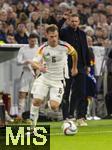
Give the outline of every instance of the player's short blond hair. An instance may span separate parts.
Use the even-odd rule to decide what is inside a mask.
[[[54,24],[50,24],[52,25],[48,25],[46,29],[46,33],[58,31],[58,27]]]

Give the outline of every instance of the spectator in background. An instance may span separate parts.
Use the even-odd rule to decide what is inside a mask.
[[[105,12],[105,4],[101,2],[97,4],[97,10],[100,11]]]
[[[94,20],[93,16],[89,16],[91,17],[88,17],[87,21],[87,25],[93,27],[94,29]]]
[[[29,37],[30,33],[36,33],[36,31],[35,26],[33,22],[30,22],[26,23],[26,33]]]
[[[32,2],[30,3],[29,3],[25,11],[27,16],[30,17],[30,14],[35,11],[35,6],[33,2]]]
[[[30,21],[34,23],[36,25],[37,25],[39,21],[38,21],[40,17],[40,13],[38,12],[33,12],[31,13],[30,14]]]
[[[16,12],[17,10],[16,4],[12,3],[11,6],[11,7],[13,11],[16,15],[18,17]]]
[[[43,12],[42,11],[42,16],[40,17],[43,17],[39,19],[43,19],[40,21],[45,24],[57,24],[57,23],[56,19],[52,16],[50,14],[50,9],[49,8],[45,8]]]
[[[102,46],[102,38],[103,34],[102,29],[101,27],[97,27],[95,31],[95,34],[94,45]]]
[[[84,13],[86,16],[86,24],[87,22],[87,18],[91,16],[92,12],[92,10],[90,6],[88,5],[90,4],[83,4],[84,6]]]
[[[110,4],[106,6],[106,12],[108,15],[112,15],[112,5]]]
[[[29,19],[26,14],[22,12],[22,14],[21,12],[18,18],[17,23],[17,24],[21,24],[20,23],[25,25],[29,20]]]
[[[19,1],[16,5],[16,13],[18,18],[20,14],[21,13],[23,12],[24,14],[24,4],[23,3]]]
[[[6,34],[3,28],[3,24],[4,24],[1,20],[0,23],[0,41],[4,43],[6,42]]]
[[[58,21],[58,26],[60,30],[62,28],[68,26],[69,22],[69,16],[72,10],[68,3],[64,2],[62,2],[59,4],[58,11],[60,15],[60,19]]]
[[[39,43],[40,45],[45,42],[47,41],[46,35],[45,34],[45,30],[48,25],[49,24],[38,24],[36,27],[36,32],[39,38],[37,39],[39,39]]]
[[[81,19],[80,19],[82,24],[91,26],[95,31],[98,26],[101,26],[101,28],[106,25],[110,28],[112,20],[111,18],[112,11],[111,10],[112,7],[110,3],[95,2],[88,0],[87,1],[87,3],[80,1],[74,1],[73,3],[70,1],[64,1],[60,0],[50,1],[46,6],[46,4],[41,2],[41,1],[18,1],[11,1],[7,3],[7,1],[2,1],[4,0],[0,1],[1,8],[0,13],[2,12],[3,15],[1,15],[0,20],[3,22],[10,24],[13,24],[15,28],[15,31],[17,31],[17,27],[18,23],[22,23],[27,24],[25,23],[30,21],[30,20],[34,22],[36,26],[42,22],[42,24],[50,24],[54,23],[58,25],[59,23],[59,29],[61,25],[62,27],[66,26],[69,22],[69,21],[67,18],[66,20],[63,25],[64,17],[65,15],[67,17],[66,12],[68,15],[68,11],[70,11],[73,13],[78,13],[81,15]],[[104,45],[107,45],[102,43],[107,43],[108,45],[107,37],[105,40],[101,38],[98,38],[98,44],[100,40],[101,45],[106,46]],[[96,39],[92,39],[96,41],[93,41],[94,44],[97,45]],[[9,14],[8,17],[7,19],[7,14]],[[45,10],[43,13],[42,10]],[[104,10],[104,6],[106,6],[105,8]],[[108,30],[107,27],[106,30]],[[59,13],[60,11],[60,15]],[[41,17],[40,15],[41,13]]]
[[[6,22],[8,18],[8,15],[6,10],[1,9],[0,12],[0,19],[2,22]]]
[[[11,34],[15,35],[16,31],[15,32],[15,28],[13,24],[10,24],[8,25],[7,34]]]
[[[15,34],[15,38],[18,44],[28,44],[28,37],[26,33],[27,32],[26,28],[24,24],[18,24],[17,28],[17,32]]]
[[[11,44],[16,44],[18,42],[16,42],[14,34],[7,34],[6,43]]]
[[[86,24],[87,22],[87,16],[84,12],[84,6],[82,4],[78,4],[77,6],[77,10],[80,17],[81,23],[82,24]]]
[[[69,25],[69,18],[71,11],[69,10],[65,10],[67,11],[63,12],[62,18],[59,20],[58,25],[59,29],[63,28]]]
[[[17,15],[10,6],[7,10],[8,18],[7,19],[7,23],[10,24],[12,24],[15,28],[16,24],[16,19]]]
[[[89,36],[93,38],[94,38],[94,29],[90,26],[86,26],[84,30],[88,36]]]
[[[1,0],[0,3],[0,9],[3,8],[4,0]]]

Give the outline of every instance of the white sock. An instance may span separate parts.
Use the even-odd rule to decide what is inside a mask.
[[[39,117],[39,107],[38,106],[34,106],[32,103],[30,113],[30,118],[33,122],[32,126],[35,127],[37,123],[37,121]]]
[[[25,108],[25,100],[27,99],[19,99],[19,106],[18,110],[18,114],[21,118],[23,112],[26,110],[24,110]]]
[[[0,103],[3,103],[3,101],[4,100],[0,99]]]
[[[51,106],[50,101],[46,102],[48,103],[48,106],[50,110],[52,110]]]

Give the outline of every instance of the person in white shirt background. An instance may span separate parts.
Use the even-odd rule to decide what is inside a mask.
[[[22,114],[25,110],[25,105],[28,93],[30,87],[29,87],[33,78],[34,78],[34,72],[31,67],[31,61],[35,55],[36,52],[38,47],[37,40],[37,35],[33,33],[32,32],[29,36],[28,41],[29,44],[20,48],[20,49],[17,56],[17,61],[18,65],[21,65],[23,69],[22,73],[21,74],[21,79],[20,84],[19,95],[18,110],[18,115],[16,119],[21,120],[22,118]]]

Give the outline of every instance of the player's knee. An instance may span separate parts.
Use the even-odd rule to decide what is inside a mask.
[[[40,106],[42,104],[42,100],[40,99],[34,99],[33,101],[33,105],[36,106]]]
[[[27,93],[25,92],[19,92],[19,99],[25,99],[27,95]]]
[[[54,110],[54,111],[58,109],[60,104],[58,102],[54,101],[50,101],[50,105],[52,110]]]

